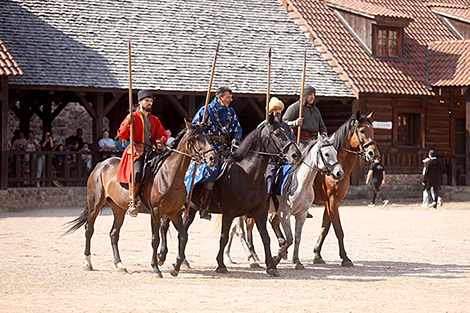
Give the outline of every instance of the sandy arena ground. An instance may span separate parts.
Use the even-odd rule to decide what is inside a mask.
[[[250,268],[238,239],[233,243],[232,255],[237,264],[227,265],[230,274],[215,274],[218,237],[206,231],[214,223],[197,219],[190,230],[190,240],[186,252],[193,268],[181,271],[177,278],[169,274],[170,263],[174,263],[177,239],[175,229],[171,229],[169,260],[161,267],[164,279],[154,277],[150,266],[151,256],[149,215],[140,215],[136,218],[127,218],[121,233],[120,245],[121,257],[130,274],[118,273],[114,268],[108,233],[113,219],[111,209],[105,208],[97,220],[95,234],[92,241],[92,259],[95,271],[83,271],[84,228],[71,235],[63,236],[63,224],[77,217],[83,208],[41,209],[16,213],[0,213],[0,274],[0,312],[470,312],[470,203],[457,202],[447,203],[437,210],[421,208],[419,204],[393,204],[384,209],[379,207],[369,208],[362,203],[348,201],[340,209],[345,236],[346,251],[356,266],[351,268],[341,268],[336,238],[332,229],[321,253],[328,265],[312,265],[312,250],[319,233],[323,207],[314,207],[309,210],[315,216],[305,223],[300,258],[307,269],[297,272],[290,261],[282,261],[279,267],[280,277],[268,277],[264,269]],[[262,244],[256,231],[255,245],[260,256],[264,262]],[[277,243],[270,231],[273,253],[277,252]]]

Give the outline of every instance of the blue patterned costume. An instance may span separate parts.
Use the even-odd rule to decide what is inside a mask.
[[[218,103],[217,98],[215,98],[208,106],[206,120],[206,132],[212,139],[212,144],[220,158],[230,147],[230,143],[237,135],[241,140],[242,136],[242,130],[237,116],[233,108],[223,106]],[[209,166],[205,163],[201,165],[197,165],[194,184],[201,183],[205,181],[214,182],[217,177],[219,169],[219,161],[216,166],[212,167]],[[194,163],[192,161],[185,175],[185,183],[188,196],[190,191],[191,185],[192,175],[194,167]],[[204,107],[201,108],[194,117],[192,123],[202,122],[204,113]],[[226,140],[222,140],[225,136]]]

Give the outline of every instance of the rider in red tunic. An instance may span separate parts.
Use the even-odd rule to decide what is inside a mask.
[[[127,140],[130,136],[130,124],[133,119],[133,137],[135,149],[134,162],[134,194],[130,195],[131,199],[135,199],[140,186],[143,173],[144,157],[147,150],[153,147],[154,142],[160,147],[164,146],[168,138],[164,128],[159,119],[151,114],[154,98],[152,94],[149,90],[140,90],[138,93],[139,109],[135,112],[127,116],[118,129],[117,136],[122,139]],[[130,144],[124,151],[118,169],[117,178],[117,182],[126,183],[130,183],[131,165]],[[134,217],[137,216],[139,203],[133,207],[129,206],[129,214]]]

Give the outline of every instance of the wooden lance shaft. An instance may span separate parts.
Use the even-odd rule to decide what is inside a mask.
[[[220,44],[220,40],[217,44],[217,45],[214,57],[211,73],[208,89],[206,96],[205,106],[203,116],[202,122],[204,125],[206,118],[208,105],[210,98],[211,90],[213,79],[216,64],[217,56]],[[188,213],[190,208],[191,201],[193,192],[193,188],[195,177],[197,166],[196,162],[194,166],[191,179],[191,184],[190,193],[189,193],[187,206],[186,213]]]
[[[133,119],[131,116],[130,123],[130,143],[131,165],[131,177],[130,182],[131,182],[129,190],[130,194],[130,199],[131,207],[134,207],[134,200],[135,202],[134,195],[135,182],[134,173],[134,153],[135,155],[134,146],[134,136]],[[131,43],[129,38],[128,43],[128,60],[129,82],[129,111],[132,116],[133,111],[132,83],[132,78],[131,55]]]
[[[303,70],[302,81],[301,92],[300,99],[299,114],[299,118],[302,118],[303,114],[304,94],[305,79],[306,71],[306,51],[305,49],[304,56]],[[298,126],[297,140],[297,144],[300,145],[301,130],[301,126]]]
[[[271,62],[271,48],[269,48],[268,59],[268,65],[267,84],[267,89],[266,108],[266,123],[268,123],[269,117],[269,111],[270,93],[270,80]]]

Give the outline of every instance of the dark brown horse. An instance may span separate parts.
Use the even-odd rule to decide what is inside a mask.
[[[336,180],[321,173],[317,175],[314,182],[315,188],[315,196],[314,203],[318,205],[325,205],[322,224],[321,233],[314,248],[314,264],[323,264],[325,263],[321,256],[321,248],[332,224],[336,235],[338,240],[340,256],[342,260],[342,266],[353,266],[352,262],[347,256],[344,246],[344,233],[341,224],[339,212],[339,207],[341,202],[345,197],[350,185],[350,175],[354,167],[357,156],[365,158],[369,162],[371,162],[380,155],[374,140],[374,132],[371,121],[373,117],[374,111],[367,115],[360,116],[359,111],[353,116],[336,131],[334,135],[334,146],[338,153],[338,161],[345,173],[344,178],[340,180]]]
[[[184,254],[188,236],[182,221],[182,207],[186,200],[186,190],[184,186],[184,176],[192,158],[198,162],[204,161],[213,167],[218,159],[209,139],[202,126],[186,124],[186,129],[181,132],[170,146],[151,159],[147,167],[151,172],[141,185],[141,194],[142,202],[148,209],[151,216],[152,240],[153,253],[151,265],[156,275],[162,277],[161,273],[158,267],[157,254],[157,248],[159,244],[159,237],[160,219],[164,214],[172,221],[179,233],[178,255],[176,261],[170,273],[174,276],[178,275],[181,263],[186,258]],[[66,233],[72,232],[85,225],[86,244],[85,251],[85,270],[92,270],[91,255],[91,239],[94,232],[94,223],[101,209],[106,202],[111,206],[114,216],[114,222],[110,234],[115,266],[121,271],[128,272],[121,261],[118,247],[119,233],[124,220],[129,201],[129,191],[115,180],[120,159],[115,157],[99,163],[89,177],[87,185],[87,207],[78,218],[69,223],[73,225]]]

